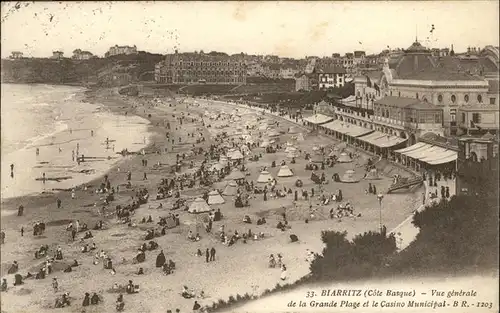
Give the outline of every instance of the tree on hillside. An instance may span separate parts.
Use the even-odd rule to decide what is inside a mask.
[[[413,224],[421,229],[414,242],[391,262],[391,267],[398,271],[405,272],[409,270],[418,271],[456,271],[476,269],[490,269],[498,267],[498,205],[495,199],[488,199],[483,197],[469,196],[456,196],[447,201],[443,201],[428,207],[423,211],[415,215]]]
[[[362,277],[369,277],[378,272],[380,267],[384,265],[388,256],[392,255],[396,250],[396,244],[394,236],[387,237],[383,234],[376,232],[367,232],[354,238],[352,242],[346,239],[347,232],[323,231],[321,235],[322,240],[325,245],[321,255],[317,256],[310,265],[313,280],[327,280],[354,279]]]

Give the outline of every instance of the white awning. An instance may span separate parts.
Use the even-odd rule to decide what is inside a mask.
[[[332,117],[321,114],[317,114],[304,118],[305,121],[314,124],[323,124],[328,122],[332,120],[333,119]]]
[[[419,142],[411,146],[404,148],[393,151],[399,153],[409,152],[418,149],[426,144],[422,142]]]
[[[402,154],[408,157],[415,158],[422,154],[423,155],[431,150],[434,146],[427,144],[423,143],[423,145],[416,149],[410,151],[404,152]]]
[[[331,122],[323,125],[321,126],[324,127],[324,128],[342,133],[352,137],[357,137],[362,136],[371,132],[373,132],[373,130],[369,129],[359,126],[351,124],[339,120],[335,120]]]
[[[359,138],[361,140],[370,144],[372,144],[381,148],[385,148],[394,146],[403,142],[407,140],[400,137],[399,137],[387,134],[377,131],[374,132],[370,134]]]
[[[420,159],[421,161],[428,162],[435,160],[437,160],[447,158],[454,156],[457,156],[457,152],[452,150],[449,150],[441,148],[442,150],[436,152],[426,156]]]
[[[448,163],[454,161],[456,161],[458,157],[458,154],[454,154],[456,155],[446,157],[441,159],[436,159],[429,161],[425,162],[431,165],[435,165]]]

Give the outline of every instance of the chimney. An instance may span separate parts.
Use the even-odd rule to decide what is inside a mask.
[[[175,53],[176,54],[178,54],[178,50],[176,48]]]

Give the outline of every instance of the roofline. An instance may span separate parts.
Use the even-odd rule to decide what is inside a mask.
[[[488,81],[484,80],[414,80],[397,78],[393,78],[393,80],[388,84],[398,86],[424,86],[430,88],[462,87],[475,88],[484,88],[488,89],[489,85]]]

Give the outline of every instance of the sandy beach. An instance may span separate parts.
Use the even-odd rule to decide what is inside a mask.
[[[109,292],[114,283],[126,285],[129,279],[141,287],[139,294],[124,294],[125,312],[164,312],[178,308],[183,312],[190,312],[195,300],[204,305],[239,294],[259,294],[280,282],[280,270],[267,267],[269,254],[281,254],[288,269],[290,283],[308,273],[308,264],[305,260],[306,249],[321,253],[322,247],[319,233],[323,230],[346,230],[349,237],[379,228],[379,209],[376,196],[363,191],[368,188],[368,181],[351,184],[333,182],[331,178],[335,172],[342,176],[346,170],[354,169],[361,179],[368,155],[361,154],[351,163],[339,163],[322,171],[330,182],[322,187],[325,193],[332,193],[341,188],[345,200],[353,205],[355,214],[362,214],[357,218],[330,219],[327,212],[335,205],[321,206],[316,196],[310,200],[300,199],[294,204],[293,193],[283,198],[263,200],[263,194],[251,195],[249,207],[235,208],[233,196],[224,196],[225,203],[211,207],[222,211],[224,219],[214,223],[212,235],[199,228],[197,216],[181,210],[173,211],[179,214],[180,226],[167,230],[166,235],[153,239],[160,245],[157,250],[146,252],[146,261],[140,264],[132,264],[132,259],[144,241],[145,230],[154,227],[159,218],[169,214],[172,200],[154,200],[161,179],[174,177],[169,170],[175,163],[176,154],[191,152],[193,145],[206,149],[212,143],[211,134],[228,130],[203,127],[200,116],[210,125],[204,111],[232,113],[236,106],[205,100],[186,100],[182,104],[174,100],[162,99],[160,105],[150,106],[151,97],[128,98],[120,96],[110,89],[88,91],[86,101],[102,103],[111,114],[137,118],[138,124],[147,119],[150,125],[144,124],[144,131],[150,133],[144,155],[120,158],[107,173],[112,186],[126,184],[128,171],[132,172],[131,189],[121,188],[105,212],[112,213],[116,205],[129,203],[136,190],[146,188],[151,200],[139,207],[132,219],[138,226],[132,227],[119,223],[113,215],[104,218],[99,212],[104,200],[102,195],[93,191],[103,180],[96,174],[85,191],[78,181],[68,182],[68,188],[77,184],[75,200],[71,198],[71,192],[48,193],[5,200],[1,211],[17,212],[18,205],[24,205],[24,216],[20,217],[10,214],[2,216],[2,229],[6,234],[5,243],[2,247],[2,278],[7,278],[9,289],[2,296],[2,308],[7,312],[51,312],[57,296],[68,291],[73,302],[70,307],[57,310],[61,312],[81,312],[84,292],[96,292],[102,297],[103,303],[85,308],[85,312],[114,312],[117,293]],[[295,181],[299,178],[305,184],[300,188],[310,191],[313,187],[319,195],[319,187],[310,180],[311,171],[305,170],[305,153],[313,151],[313,147],[336,144],[333,140],[322,135],[308,135],[307,129],[300,128],[305,140],[297,143],[297,148],[303,152],[295,164],[289,164],[285,152],[267,153],[261,148],[252,149],[254,154],[262,154],[262,158],[255,162],[245,161],[248,172],[247,180],[256,180],[263,166],[267,166],[271,176],[276,177],[281,160],[286,160],[295,175],[288,178],[278,178],[278,186],[295,189]],[[19,263],[19,273],[35,272],[45,260],[33,258],[35,250],[47,243],[51,252],[61,245],[65,259],[56,262],[56,271],[43,280],[26,279],[24,285],[12,287],[13,275],[6,275],[7,267],[16,259]],[[104,229],[92,231],[94,238],[88,239],[84,243],[95,243],[98,251],[104,249],[111,257],[117,273],[113,275],[100,264],[92,264],[94,252],[81,253],[82,242],[73,240],[65,228],[68,223],[77,220],[92,227],[99,220],[104,220]],[[412,193],[396,193],[385,196],[382,210],[383,224],[390,230],[406,218],[421,201],[419,190]],[[222,245],[216,233],[222,224],[227,232],[264,232],[264,239],[239,243],[229,247]],[[145,134],[124,130],[123,135],[116,138],[116,152],[123,147],[135,152]],[[156,256],[161,248],[176,264],[176,272],[166,276],[155,265]],[[224,189],[228,181],[221,181],[208,188],[185,188],[180,194],[189,201],[214,188]],[[103,149],[102,144],[108,134],[117,132],[112,123],[96,134],[95,145],[89,153]],[[197,249],[204,251],[213,247],[218,251],[216,261],[207,263],[204,257],[194,256]],[[198,293],[203,290],[206,298],[186,299],[180,296],[184,284]],[[279,118],[280,143],[285,144],[291,138],[285,132],[293,124]],[[32,226],[35,221],[43,221],[48,225],[43,236],[32,236]],[[283,232],[275,227],[285,209],[291,229]],[[383,177],[373,182],[381,192],[391,184],[391,177]],[[200,231],[201,240],[193,243],[186,238],[189,230]],[[62,269],[76,259],[82,264],[69,273],[62,273]],[[201,132],[207,140],[199,143],[187,134]],[[201,154],[186,159],[198,167],[203,159]],[[52,290],[51,283],[52,277],[57,277],[60,287],[57,293]],[[151,214],[154,224],[140,224],[139,220]],[[266,217],[267,224],[257,226],[254,222],[261,217]],[[297,235],[300,242],[290,243],[289,234]],[[243,223],[243,215],[250,215],[253,224]],[[176,118],[182,113],[187,117],[181,126]],[[174,144],[164,135],[168,131],[177,140]],[[259,113],[248,111],[243,117],[257,117]],[[310,217],[309,205],[315,207],[314,218]],[[144,267],[144,275],[135,275],[139,267]],[[62,199],[62,207],[57,209],[56,198]],[[276,160],[277,166],[271,169],[271,162]],[[19,235],[22,226],[25,231],[24,236]],[[143,167],[142,160],[147,160],[148,165]],[[166,123],[170,123],[170,130],[166,130]],[[190,122],[192,116],[196,121]]]

